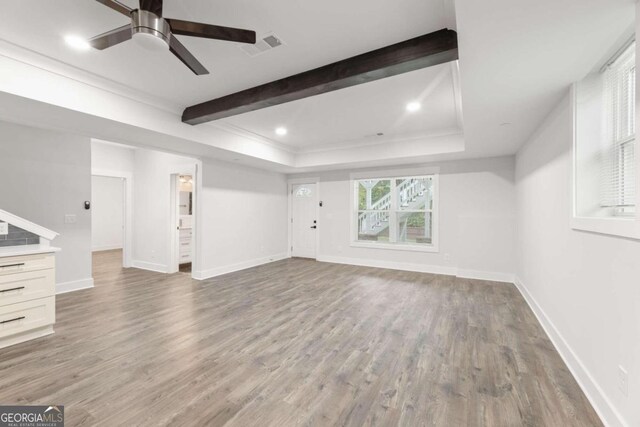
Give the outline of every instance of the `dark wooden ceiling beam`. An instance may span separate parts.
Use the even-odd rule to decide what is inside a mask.
[[[281,104],[332,91],[444,63],[458,59],[457,34],[454,30],[444,29],[379,49],[285,78],[248,89],[186,108],[183,113],[182,121],[193,125],[207,122]]]

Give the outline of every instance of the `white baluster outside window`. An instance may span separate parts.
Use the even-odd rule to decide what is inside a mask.
[[[437,174],[410,176],[385,176],[377,178],[352,179],[353,197],[353,206],[352,245],[357,246],[427,251],[437,251]]]

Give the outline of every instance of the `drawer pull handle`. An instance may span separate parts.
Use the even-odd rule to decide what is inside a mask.
[[[22,287],[10,288],[11,289],[0,290],[0,293],[3,293],[13,291],[24,289],[26,288],[23,285]]]
[[[15,267],[23,266],[26,264],[24,263],[18,263],[14,264],[4,265],[0,266],[0,268],[4,268]]]
[[[0,321],[0,324],[4,324],[13,322],[18,321],[26,318],[24,317],[26,316],[22,316],[20,317],[8,320],[2,321]]]

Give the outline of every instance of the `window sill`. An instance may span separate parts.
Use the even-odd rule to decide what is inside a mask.
[[[622,237],[640,240],[640,221],[636,220],[636,218],[623,218],[617,217],[603,218],[573,217],[570,224],[572,229]]]
[[[358,242],[351,242],[350,246],[353,247],[374,249],[395,250],[406,251],[423,252],[436,253],[440,251],[437,245],[424,245],[424,246],[405,244],[374,243]]]

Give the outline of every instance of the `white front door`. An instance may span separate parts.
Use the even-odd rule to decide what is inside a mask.
[[[316,259],[317,220],[316,216],[318,203],[316,184],[296,184],[292,186],[292,256],[297,257],[312,258]]]

